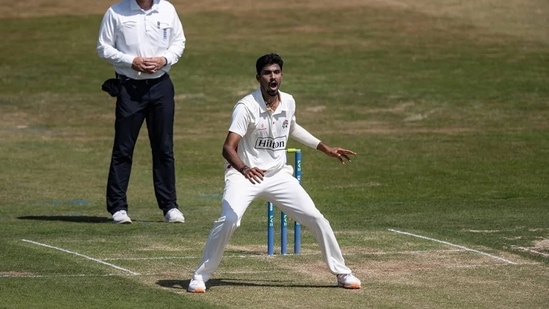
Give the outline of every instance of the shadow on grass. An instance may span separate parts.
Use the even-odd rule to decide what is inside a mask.
[[[109,222],[110,224],[113,220],[107,217],[89,216],[22,216],[17,219],[26,220],[51,221],[77,222],[78,223],[104,223]]]
[[[217,279],[210,279],[206,284],[207,289],[218,286],[234,286],[257,287],[278,287],[305,288],[337,288],[337,285],[322,285],[300,284],[296,284],[290,283],[286,281],[276,280],[259,280],[249,281],[240,279],[222,278]],[[186,289],[190,281],[191,280],[158,280],[156,284],[162,287],[176,289]]]
[[[234,257],[245,256],[251,256],[249,255],[256,256],[263,256],[266,254],[266,250],[254,250],[250,249],[252,250],[225,250],[224,252],[224,256],[230,256]]]

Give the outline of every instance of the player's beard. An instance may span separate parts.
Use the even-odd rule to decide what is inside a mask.
[[[269,96],[274,97],[278,95],[278,89],[274,90],[269,88],[267,91],[266,91]]]

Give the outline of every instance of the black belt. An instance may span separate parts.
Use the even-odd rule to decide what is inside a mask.
[[[124,82],[128,82],[134,84],[150,85],[155,84],[168,78],[170,76],[166,73],[161,76],[157,78],[151,79],[139,79],[141,80],[136,79],[132,79],[124,75],[123,75],[116,73],[116,77],[124,83]]]

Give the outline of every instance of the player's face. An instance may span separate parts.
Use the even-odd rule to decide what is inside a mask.
[[[278,94],[279,88],[281,84],[283,75],[280,66],[277,64],[271,64],[273,65],[268,65],[263,68],[259,75],[256,76],[261,88],[262,92],[266,93],[270,96],[275,96]]]

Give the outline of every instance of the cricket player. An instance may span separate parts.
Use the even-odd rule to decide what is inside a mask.
[[[292,96],[279,90],[283,77],[283,60],[278,54],[267,54],[257,59],[256,69],[259,88],[237,102],[233,110],[228,134],[224,143],[222,153],[227,162],[221,215],[214,225],[206,242],[202,260],[194,273],[187,290],[193,293],[205,293],[206,283],[220,264],[224,250],[232,234],[240,224],[241,218],[252,201],[258,198],[270,201],[286,214],[310,230],[316,239],[322,252],[323,259],[331,273],[337,276],[337,285],[342,288],[357,289],[361,288],[361,283],[346,265],[334,233],[329,223],[316,207],[311,198],[293,175],[293,167],[286,162],[286,148],[289,137],[339,160],[341,162],[350,161],[349,155],[356,155],[353,151],[337,147],[333,148],[320,141],[297,123],[295,115],[296,105]]]

